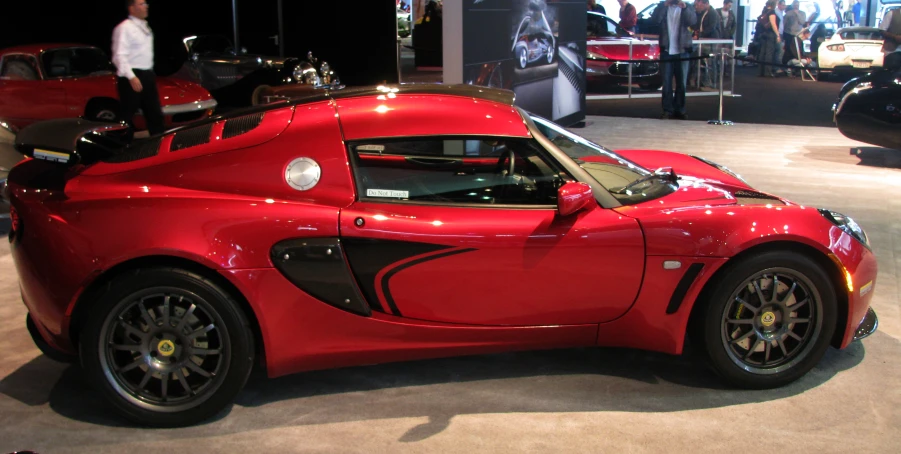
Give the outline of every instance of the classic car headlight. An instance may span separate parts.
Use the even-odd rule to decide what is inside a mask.
[[[298,64],[293,71],[293,75],[296,82],[316,86],[320,85],[321,81],[316,69],[308,62],[304,61]]]
[[[327,85],[331,83],[332,76],[332,72],[330,66],[327,62],[322,62],[319,72],[322,83]]]
[[[862,243],[865,247],[870,248],[868,237],[862,228],[851,218],[842,214],[826,209],[817,209],[825,218]]]
[[[729,175],[750,186],[750,184],[740,175],[725,166],[716,163],[704,158],[694,155],[690,155],[693,157],[711,166],[716,168],[726,174]]]

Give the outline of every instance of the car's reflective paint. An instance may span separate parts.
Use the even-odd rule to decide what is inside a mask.
[[[876,265],[874,254],[812,209],[754,192],[730,176],[697,159],[657,152],[625,154],[651,169],[671,165],[683,178],[674,194],[635,205],[607,210],[596,204],[564,217],[552,206],[514,207],[372,202],[360,197],[354,181],[346,141],[377,137],[479,135],[530,136],[523,119],[512,106],[469,96],[388,92],[302,104],[271,106],[258,127],[231,139],[217,139],[224,126],[213,127],[209,143],[169,152],[172,132],[162,139],[158,155],[122,164],[98,163],[84,170],[31,159],[16,166],[10,174],[10,193],[23,227],[11,239],[11,250],[20,278],[23,298],[43,337],[54,347],[72,353],[71,322],[91,307],[79,298],[101,274],[136,259],[175,257],[219,273],[246,301],[259,325],[268,373],[275,376],[302,370],[451,355],[566,346],[615,345],[677,353],[682,350],[687,320],[701,290],[729,259],[754,247],[796,244],[818,252],[844,286],[843,272],[850,281],[838,298],[850,315],[841,321],[841,346],[848,344],[874,293],[862,290],[875,281]],[[270,261],[272,247],[285,239],[345,237],[348,262],[373,311],[370,316],[354,314],[313,298],[288,280]],[[321,180],[308,191],[297,191],[286,183],[285,168],[299,156],[315,160],[321,167]],[[361,264],[355,254],[366,240],[423,245],[418,251],[382,249],[395,256],[376,266]],[[674,312],[666,314],[678,282],[693,263],[705,265]],[[680,268],[664,268],[663,261],[680,261]]]

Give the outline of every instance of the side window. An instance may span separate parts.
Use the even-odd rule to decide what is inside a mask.
[[[543,149],[531,139],[487,137],[479,139],[433,138],[362,141],[348,144],[354,167],[354,171],[360,198],[372,201],[397,201],[477,205],[556,205],[557,190],[565,179],[569,179],[554,162],[545,157]]]
[[[21,55],[6,55],[3,59],[0,69],[0,78],[10,80],[38,80],[40,79],[36,61],[33,56]]]

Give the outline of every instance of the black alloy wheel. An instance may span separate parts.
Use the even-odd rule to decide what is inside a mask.
[[[157,268],[123,275],[114,279],[82,331],[80,346],[83,366],[88,377],[123,415],[139,423],[154,426],[180,426],[197,423],[212,416],[230,403],[246,382],[252,367],[253,355],[252,338],[246,318],[230,296],[213,282],[201,276],[186,271],[168,268]]]
[[[715,371],[732,384],[740,387],[760,389],[782,386],[803,376],[819,362],[828,347],[836,326],[837,306],[835,292],[827,273],[812,260],[802,255],[786,252],[768,252],[731,265],[715,284],[702,310],[692,330],[693,340],[698,341]]]

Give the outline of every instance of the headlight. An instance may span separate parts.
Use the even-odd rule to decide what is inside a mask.
[[[818,211],[828,220],[859,241],[869,249],[870,245],[866,234],[862,228],[851,218],[839,213],[826,209],[819,209]]]
[[[327,62],[323,62],[320,67],[319,73],[323,84],[327,85],[331,83],[332,76],[332,72],[330,66]]]
[[[587,51],[587,58],[593,60],[608,60],[608,58],[598,53],[593,52],[591,51]]]
[[[724,166],[698,156],[692,155],[691,156],[711,166],[716,168],[724,173],[733,177],[744,183],[749,186],[751,185],[740,175],[728,168]]]
[[[296,82],[316,86],[320,86],[321,80],[316,70],[309,62],[303,61],[298,64],[293,71],[293,75]]]

